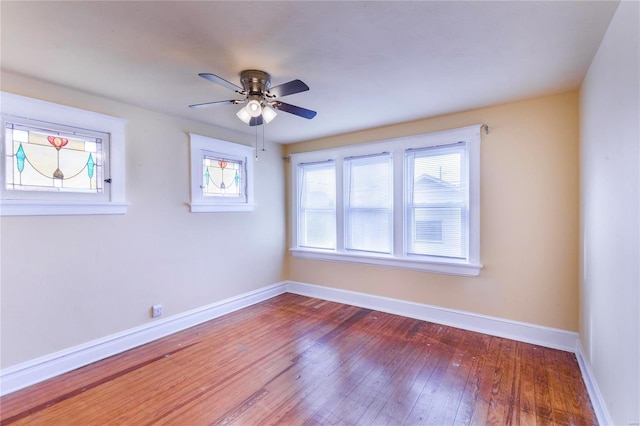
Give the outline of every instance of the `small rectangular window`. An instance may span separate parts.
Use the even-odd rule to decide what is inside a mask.
[[[307,164],[300,164],[299,169],[300,182],[299,229],[299,246],[304,247],[326,249],[335,249],[336,245],[336,189],[335,164],[332,160],[328,162]]]
[[[191,201],[190,206],[191,212],[226,212],[253,211],[255,207],[254,203],[253,178],[254,163],[253,158],[253,148],[248,146],[190,133],[191,194]]]
[[[393,212],[392,213],[393,199],[392,158],[389,153],[376,155],[345,158],[344,162],[345,172],[344,180],[345,184],[345,230],[346,234],[345,249],[350,250],[391,254],[392,246]]]
[[[225,158],[205,155],[203,159],[203,182],[202,189],[204,197],[218,197],[245,198],[245,191],[243,187],[245,180],[245,165],[243,160],[234,160],[229,158]]]
[[[104,133],[84,131],[80,132],[66,129],[62,126],[48,123],[40,123],[38,126],[5,121],[5,150],[6,156],[5,183],[7,191],[38,191],[39,197],[44,192],[68,192],[100,194],[104,192],[104,182],[106,178],[104,165],[105,149],[110,135]]]
[[[127,211],[128,204],[125,199],[125,120],[89,111],[4,92],[0,92],[2,142],[0,146],[0,216],[47,215],[123,214]]]

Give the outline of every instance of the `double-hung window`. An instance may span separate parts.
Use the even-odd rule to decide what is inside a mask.
[[[291,252],[296,257],[322,260],[359,263],[460,275],[478,275],[480,270],[479,209],[480,125],[398,139],[292,155],[293,246]]]
[[[389,152],[375,155],[349,157],[344,159],[344,205],[345,249],[349,251],[390,254],[392,250],[393,220],[393,203],[392,158]]]
[[[299,245],[302,247],[320,249],[336,249],[336,214],[335,161],[327,161],[300,165],[300,176],[301,194],[299,210],[300,225],[299,230]]]

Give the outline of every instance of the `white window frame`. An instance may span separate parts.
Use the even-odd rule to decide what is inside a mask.
[[[291,225],[292,245],[290,252],[295,258],[340,262],[355,263],[464,276],[478,276],[482,267],[480,260],[480,160],[481,124],[456,129],[401,138],[325,150],[301,153],[291,155],[291,185],[292,221]],[[469,202],[468,207],[468,255],[463,259],[410,255],[406,254],[405,239],[407,226],[404,206],[406,194],[405,169],[405,150],[452,144],[467,141],[468,151]],[[393,159],[393,249],[390,255],[374,253],[346,251],[344,241],[344,198],[345,194],[344,169],[344,158],[349,157],[379,154],[385,152],[390,152]],[[297,167],[302,163],[319,162],[333,160],[336,165],[336,238],[337,246],[335,250],[318,250],[298,246],[298,211],[300,184]]]
[[[238,212],[251,211],[255,210],[254,195],[254,162],[253,158],[254,148],[248,146],[191,133],[189,133],[190,141],[190,168],[191,196],[190,209],[192,213],[213,212]],[[205,157],[227,158],[242,162],[245,174],[244,179],[244,197],[226,197],[204,196],[202,189],[202,165]]]
[[[0,182],[0,216],[6,216],[120,214],[126,214],[129,203],[125,202],[125,128],[126,120],[102,114],[0,91],[0,102],[2,106],[2,130],[0,152],[2,159]],[[52,125],[61,128],[75,128],[81,131],[105,133],[109,135],[108,147],[105,146],[106,157],[104,164],[111,183],[104,183],[104,194],[84,194],[72,192],[63,192],[55,193],[43,191],[40,197],[36,191],[6,190],[5,149],[6,122],[29,124],[41,122],[43,126]]]

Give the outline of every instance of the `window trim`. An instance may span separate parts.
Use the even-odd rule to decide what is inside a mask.
[[[292,246],[289,250],[293,257],[304,259],[362,264],[465,276],[478,276],[482,267],[480,260],[480,158],[481,124],[461,128],[394,139],[348,146],[324,150],[292,154],[290,163],[291,167],[291,224]],[[404,152],[408,149],[454,144],[462,141],[468,141],[469,205],[469,230],[468,255],[466,259],[443,258],[435,256],[421,256],[406,254],[405,248],[406,220],[404,209],[406,193],[404,174],[405,166]],[[344,246],[344,167],[343,160],[347,157],[369,155],[385,152],[392,152],[393,164],[393,213],[393,255],[374,253],[347,251]],[[298,246],[298,211],[299,187],[298,164],[323,161],[335,160],[336,168],[336,230],[337,246],[336,250],[324,249],[311,249]]]
[[[189,133],[190,145],[190,178],[191,200],[189,205],[191,213],[214,212],[238,212],[251,211],[255,210],[254,195],[254,163],[253,158],[254,148],[248,146],[196,134]],[[245,172],[245,187],[246,197],[206,197],[201,194],[202,174],[202,161],[206,155],[221,157],[229,157],[235,160],[243,160]]]
[[[0,180],[1,189],[0,216],[67,215],[113,214],[125,214],[129,205],[125,200],[125,128],[126,120],[98,113],[0,91],[0,102],[2,106],[2,130],[0,152],[3,162]],[[73,193],[61,193],[60,197],[50,197],[48,192],[46,197],[39,199],[21,197],[20,191],[8,191],[5,187],[5,122],[11,120],[41,122],[55,125],[105,133],[109,134],[108,159],[104,160],[108,166],[111,183],[107,184],[108,192],[107,200],[92,200],[85,197],[73,197]]]

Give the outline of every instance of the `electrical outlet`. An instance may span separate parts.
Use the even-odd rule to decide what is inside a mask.
[[[156,305],[152,305],[151,314],[151,315],[153,318],[160,317],[162,314],[162,305],[160,304],[154,304]]]

